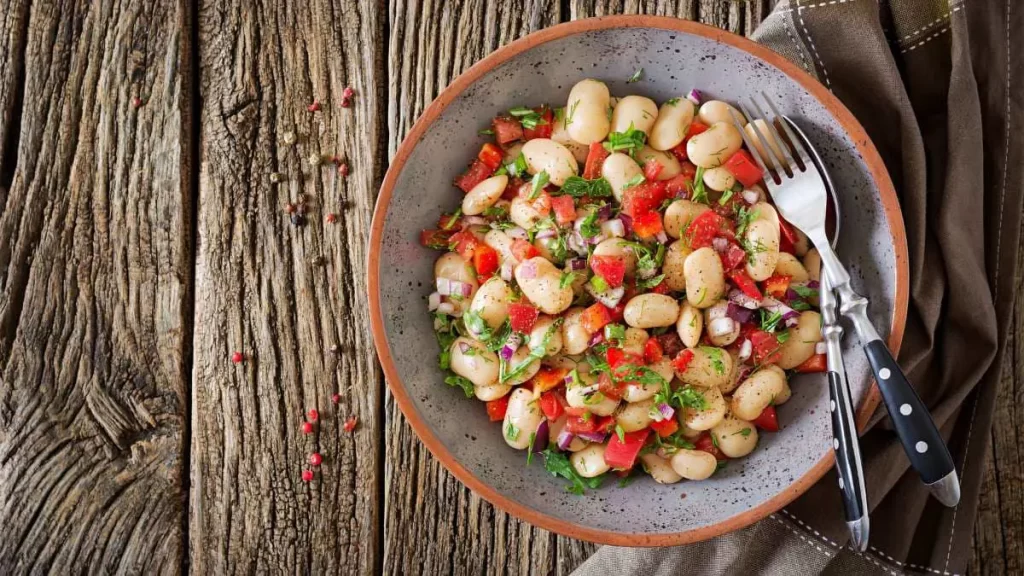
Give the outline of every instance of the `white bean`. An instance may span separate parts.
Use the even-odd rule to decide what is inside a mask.
[[[626,304],[623,314],[623,318],[628,325],[639,328],[653,328],[669,326],[675,323],[679,315],[679,304],[671,296],[655,293],[646,293],[634,297]]]
[[[732,106],[725,102],[717,100],[710,100],[703,103],[700,107],[698,114],[699,120],[704,124],[709,126],[717,122],[724,122],[733,123],[734,119],[730,112],[736,112],[736,116],[742,120],[744,118],[742,114]]]
[[[585,163],[589,152],[589,147],[573,140],[569,134],[566,125],[565,109],[559,109],[555,115],[555,120],[551,136],[552,140],[566,147],[573,155],[579,163]]]
[[[785,252],[780,252],[779,254],[774,273],[778,275],[790,276],[790,283],[805,283],[810,279],[807,271],[797,258],[793,255]]]
[[[804,267],[807,271],[809,279],[815,281],[820,281],[821,260],[820,255],[815,248],[810,248],[804,256],[803,261]]]
[[[521,450],[528,448],[531,442],[531,435],[535,434],[537,428],[544,417],[538,402],[530,391],[520,388],[512,392],[506,411],[502,428],[504,438],[507,444],[513,448]]]
[[[610,398],[599,391],[584,395],[584,390],[596,383],[598,379],[589,373],[581,372],[579,376],[579,384],[567,384],[565,398],[570,407],[587,409],[593,414],[600,416],[607,416],[614,413],[619,404],[619,400]]]
[[[774,206],[764,201],[759,201],[759,202],[750,207],[750,212],[754,215],[752,221],[764,220],[765,221],[772,222],[775,226],[779,225],[780,221],[778,213]]]
[[[625,330],[625,335],[621,344],[622,350],[629,353],[639,355],[643,355],[645,346],[649,338],[648,334],[645,330],[638,328],[630,327]]]
[[[502,260],[515,259],[512,251],[513,239],[508,236],[503,230],[497,229],[492,229],[484,236],[484,242],[496,251],[501,255]]]
[[[533,207],[533,205],[525,198],[517,196],[511,201],[509,215],[511,221],[521,228],[528,230],[534,227],[542,218],[541,213]]]
[[[499,328],[508,317],[508,305],[514,295],[507,283],[499,277],[495,276],[488,280],[476,293],[471,302],[470,310],[477,313],[491,330]],[[467,328],[474,338],[481,339],[483,335],[477,333],[469,326],[470,322],[467,321]]]
[[[667,287],[672,291],[679,291],[684,290],[686,286],[685,273],[685,261],[692,251],[686,242],[678,240],[671,243],[666,251],[663,261],[662,267],[662,271],[665,276],[665,282]]]
[[[720,167],[706,169],[703,174],[703,183],[712,190],[720,192],[731,189],[736,182],[735,176],[725,168]]]
[[[740,148],[742,144],[742,138],[739,132],[731,122],[718,122],[711,125],[708,130],[690,138],[687,142],[687,156],[697,167],[712,168],[719,166]]]
[[[767,406],[773,403],[775,397],[782,392],[785,381],[785,374],[775,366],[770,366],[753,373],[734,390],[730,406],[731,412],[739,418],[750,421],[755,420]]]
[[[520,141],[516,141],[505,147],[503,155],[503,164],[509,164],[514,163],[522,151],[522,148],[524,143]]]
[[[575,157],[566,147],[550,139],[536,138],[525,143],[522,152],[525,158],[528,172],[533,175],[543,171],[547,172],[550,183],[561,187],[569,177],[578,174],[579,167]]]
[[[771,149],[775,154],[777,159],[784,162],[786,161],[778,142],[767,128],[766,122],[762,119],[758,119],[753,122],[765,138]],[[754,148],[763,161],[768,166],[775,166],[770,157],[766,155],[761,139],[758,136],[749,122],[744,127],[747,137],[752,143]]]
[[[756,220],[749,224],[745,232],[746,243],[749,248],[748,258],[745,267],[747,273],[754,281],[763,281],[773,275],[779,257],[780,235],[778,226],[767,220]]]
[[[594,443],[580,451],[575,453],[570,457],[570,461],[577,473],[582,477],[587,478],[591,478],[599,476],[610,470],[610,467],[605,461],[604,457],[606,445]]]
[[[528,300],[538,307],[544,313],[554,315],[559,314],[570,306],[573,298],[572,288],[568,286],[560,287],[561,271],[543,257],[538,256],[519,264],[514,271],[516,280],[521,290]]]
[[[522,346],[517,349],[508,362],[508,371],[515,370],[529,361],[529,363],[523,371],[518,375],[507,380],[505,383],[511,385],[516,385],[521,384],[529,380],[539,371],[541,364],[540,360],[531,358],[528,346]]]
[[[757,445],[758,435],[756,427],[750,422],[738,419],[731,415],[711,429],[711,433],[720,451],[730,458],[738,458],[743,457],[751,453]]]
[[[693,430],[700,431],[709,430],[721,422],[727,411],[727,405],[720,391],[716,388],[693,388],[697,393],[702,395],[707,402],[707,406],[702,410],[687,407],[682,410],[685,425]]]
[[[673,238],[678,238],[682,237],[685,231],[694,220],[703,213],[710,209],[707,205],[690,201],[685,199],[679,199],[671,203],[666,210],[664,218],[664,224],[667,235]]]
[[[568,419],[568,415],[564,415],[550,423],[549,438],[556,439],[564,428]],[[587,447],[589,443],[575,436],[568,446],[568,452],[577,452]]]
[[[628,403],[621,409],[616,416],[616,423],[622,428],[624,432],[631,432],[641,430],[648,427],[653,420],[651,416],[650,412],[654,407],[654,403],[653,399],[646,400],[633,403]]]
[[[459,337],[452,344],[451,348],[450,369],[458,375],[467,379],[476,386],[485,386],[497,383],[499,366],[497,355],[489,351],[485,345],[466,337]]]
[[[587,350],[589,341],[592,334],[585,329],[581,323],[580,318],[585,309],[580,307],[569,308],[563,318],[562,331],[563,352],[570,355],[581,354]]]
[[[656,161],[662,168],[655,180],[662,181],[668,180],[680,174],[682,170],[681,166],[677,158],[671,154],[653,149],[649,146],[644,146],[636,155],[636,159],[637,163],[643,166],[650,160]]]
[[[606,179],[611,186],[616,200],[621,201],[627,185],[643,177],[643,172],[640,166],[629,155],[619,152],[615,152],[607,157],[604,161],[601,168],[601,176]]]
[[[674,98],[660,107],[658,116],[649,134],[648,142],[653,149],[664,151],[669,150],[683,142],[693,119],[694,107],[691,102],[683,98]]]
[[[642,454],[639,458],[644,468],[651,476],[654,481],[660,484],[672,484],[677,483],[682,480],[682,476],[676,473],[667,459],[663,458],[652,452],[647,454]]]
[[[703,480],[708,478],[717,470],[717,459],[708,452],[695,450],[683,449],[679,449],[672,457],[670,461],[672,469],[681,477],[690,480]]]
[[[610,94],[606,85],[599,81],[590,79],[586,79],[577,83],[570,91],[567,102],[565,121],[568,133],[573,140],[585,145],[604,140],[610,130],[610,120],[607,114],[610,104]]]
[[[541,316],[535,323],[528,337],[528,347],[532,350],[541,346],[545,336],[556,320],[549,316]],[[563,347],[563,338],[561,329],[554,329],[550,337],[545,352],[545,356],[549,357],[554,356],[560,353]]]
[[[723,265],[717,252],[712,247],[703,247],[689,254],[684,263],[684,271],[687,296],[687,300],[694,306],[701,309],[710,307],[716,303],[725,292],[725,282]]]
[[[817,342],[822,341],[821,324],[821,318],[819,313],[812,311],[805,311],[800,314],[797,325],[789,329],[789,337],[780,347],[778,351],[779,358],[776,364],[783,369],[795,368],[813,356]]]
[[[637,260],[635,252],[621,238],[609,238],[596,245],[592,253],[593,256],[612,256],[620,258],[625,262],[625,278],[631,278],[634,276]]]
[[[696,386],[718,388],[727,384],[731,375],[733,362],[732,358],[724,349],[713,347],[700,346],[692,349],[693,356],[683,372],[676,371],[676,376],[684,383]]]
[[[648,135],[655,122],[658,114],[658,107],[654,101],[643,96],[631,95],[618,100],[614,108],[611,123],[610,131],[624,133],[631,127]]]
[[[788,382],[784,381],[783,385],[783,389],[776,397],[774,402],[777,406],[785,403],[791,398],[792,392]]]
[[[500,199],[506,188],[508,183],[508,175],[498,175],[485,179],[471,189],[464,197],[462,203],[462,210],[464,215],[479,215],[492,206]]]
[[[510,385],[498,383],[480,386],[474,386],[474,391],[476,398],[482,401],[487,402],[500,399],[510,392],[512,388]]]
[[[449,252],[440,256],[435,263],[434,270],[435,278],[444,278],[470,284],[474,287],[474,291],[478,287],[476,273],[472,265],[458,254],[453,252]]]
[[[671,359],[666,356],[659,361],[649,364],[648,368],[659,375],[663,379],[669,382],[671,382],[674,376],[674,369],[671,363]]]
[[[677,333],[685,346],[689,348],[695,348],[700,340],[703,331],[704,321],[700,310],[693,306],[687,301],[682,304],[679,318],[676,324]]]

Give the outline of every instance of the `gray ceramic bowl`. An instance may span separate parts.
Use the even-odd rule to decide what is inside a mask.
[[[707,95],[733,101],[748,97],[752,90],[765,90],[781,107],[781,112],[797,120],[822,154],[839,189],[845,210],[839,252],[851,271],[855,288],[870,298],[874,324],[888,334],[891,348],[899,347],[907,306],[908,274],[904,228],[893,188],[875,148],[851,114],[821,85],[779,55],[738,36],[690,22],[660,17],[614,17],[579,21],[544,30],[498,50],[458,78],[426,110],[400,148],[386,176],[373,218],[368,284],[375,342],[391,392],[421,440],[456,477],[494,505],[541,527],[575,538],[620,545],[667,546],[699,540],[746,526],[784,506],[820,478],[832,465],[827,385],[821,375],[800,376],[792,382],[793,398],[778,411],[783,430],[762,436],[758,450],[705,481],[660,486],[645,476],[622,489],[613,481],[581,498],[565,491],[563,481],[549,476],[540,462],[525,468],[525,453],[507,448],[496,425],[488,421],[481,403],[444,384],[435,360],[438,352],[424,298],[432,291],[432,266],[437,254],[418,245],[419,230],[433,227],[440,213],[455,208],[463,196],[451,183],[475,155],[481,141],[475,134],[498,112],[521,104],[563,103],[572,84],[592,76],[606,81],[614,94],[640,93],[661,102],[696,87]],[[879,401],[862,353],[850,336],[846,363],[861,425]],[[645,70],[644,80],[627,86],[625,80],[640,66]]]

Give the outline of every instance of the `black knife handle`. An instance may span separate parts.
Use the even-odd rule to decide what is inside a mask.
[[[830,412],[833,435],[833,448],[839,480],[840,491],[842,496],[847,522],[853,522],[862,518],[867,512],[864,504],[866,500],[863,490],[864,486],[861,476],[861,466],[859,462],[859,451],[854,448],[858,441],[856,431],[844,415],[853,412],[847,401],[848,396],[843,389],[844,379],[837,373],[830,370],[827,374],[830,392]]]

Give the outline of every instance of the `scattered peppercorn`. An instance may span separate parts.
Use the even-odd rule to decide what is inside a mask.
[[[306,221],[305,217],[300,213],[292,213],[291,216],[291,223],[295,226],[300,227],[305,225]]]
[[[304,482],[310,482],[313,480],[314,474],[312,470],[306,469],[302,471],[301,477]]]
[[[270,182],[275,184],[280,182],[284,180],[284,175],[278,172],[274,172],[269,175]]]
[[[314,167],[319,167],[323,162],[323,157],[319,154],[314,153],[309,156],[308,159],[309,164]]]
[[[309,464],[315,467],[321,465],[322,461],[322,456],[318,453],[312,453],[309,458]]]
[[[133,108],[137,109],[141,107],[142,106],[144,102],[143,101],[140,97],[136,96],[132,98],[132,104]]]
[[[303,422],[301,426],[301,430],[304,435],[308,435],[313,434],[314,430],[314,425],[310,422]]]
[[[315,101],[306,108],[310,112],[315,112],[319,111],[321,107],[319,101]]]
[[[332,404],[336,404],[335,405],[339,404],[341,399],[341,395],[338,393],[334,393],[331,398]]]
[[[330,224],[334,224],[337,220],[337,217],[335,213],[330,213],[326,215],[326,222]]]
[[[283,140],[286,145],[293,145],[297,140],[296,134],[292,131],[288,131],[283,134]]]
[[[314,422],[318,421],[319,417],[319,414],[317,409],[310,409],[307,414],[309,422]]]
[[[296,208],[296,207],[293,203],[289,202],[285,204],[284,209],[286,213],[291,214],[295,212]]]
[[[337,172],[343,177],[347,177],[350,173],[350,168],[347,162],[342,162],[338,164]]]
[[[244,358],[243,354],[239,351],[235,351],[231,356],[231,362],[235,364],[238,364],[242,362]]]
[[[343,429],[347,432],[352,432],[356,428],[357,422],[357,416],[352,416],[346,420],[343,425]]]

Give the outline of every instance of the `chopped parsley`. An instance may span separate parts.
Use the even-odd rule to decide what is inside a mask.
[[[463,315],[463,320],[467,328],[482,341],[489,341],[493,335],[493,331],[487,323],[479,314],[477,310],[467,310]]]
[[[667,455],[671,455],[682,449],[694,450],[695,446],[683,436],[679,430],[668,437],[662,438],[657,434],[652,435],[653,442],[645,446],[642,451],[645,453],[654,452],[660,449]]]
[[[593,210],[585,217],[580,226],[580,234],[585,239],[593,238],[599,235],[601,231],[601,225],[597,222],[598,214],[598,210]]]
[[[747,260],[749,264],[754,265],[756,261],[756,255],[767,251],[767,249],[760,239],[753,243],[746,238],[742,238],[740,242],[742,247],[747,254]]]
[[[627,181],[623,187],[623,191],[624,190],[635,187],[643,183],[647,180],[643,174],[638,174],[628,181]]]
[[[542,170],[534,175],[531,182],[531,193],[528,200],[533,200],[537,198],[545,186],[549,183],[550,179],[549,175],[546,170]]]
[[[623,340],[625,337],[625,326],[618,324],[609,324],[604,327],[604,335],[606,340]]]
[[[562,187],[551,195],[568,195],[574,197],[581,197],[586,196],[594,198],[612,196],[613,192],[610,184],[605,178],[599,178],[588,180],[578,176],[570,176],[566,180]]]
[[[627,84],[638,82],[641,78],[643,74],[644,69],[641,67],[636,70],[627,80]]]
[[[672,390],[666,381],[662,387],[654,397],[655,406],[662,403],[679,408],[688,408],[699,411],[707,409],[709,405],[707,400],[701,392],[688,385]]]
[[[596,275],[591,278],[589,282],[594,291],[600,294],[602,294],[607,291],[610,287],[607,283],[601,276]]]
[[[681,98],[677,97],[675,97],[666,101],[667,106],[668,105],[675,106],[680,102]]]
[[[802,298],[808,298],[815,297],[819,295],[819,290],[805,286],[795,285],[791,285],[790,287],[796,294]]]
[[[605,149],[611,152],[625,151],[631,156],[635,156],[636,153],[642,149],[646,141],[646,134],[642,131],[636,130],[632,123],[626,132],[613,132],[609,134],[607,140],[604,144]]]
[[[637,279],[636,283],[637,289],[651,289],[659,285],[664,280],[665,276],[664,274],[661,274],[645,280]]]
[[[732,434],[735,435],[740,435],[744,437],[749,437],[752,432],[752,428],[747,427],[743,429]]]
[[[709,356],[714,371],[719,375],[725,375],[725,366],[723,356],[724,354],[722,349],[714,347],[701,346],[699,349]]]
[[[646,270],[657,270],[663,263],[665,252],[665,246],[659,242],[653,250],[646,245],[639,242],[621,240],[618,246],[632,248],[637,258],[637,269],[641,271]]]
[[[560,329],[563,319],[558,317],[545,332],[538,346],[530,349],[530,352],[525,360],[520,364],[509,370],[504,360],[499,358],[499,382],[503,383],[523,375],[535,361],[541,360],[545,355],[550,343],[551,338],[556,331]]]
[[[450,366],[451,352],[451,347],[458,335],[453,331],[453,324],[448,316],[438,313],[435,316],[435,326],[437,326],[436,335],[440,350],[438,361],[439,367],[443,370],[448,370]]]
[[[513,441],[517,440],[520,434],[520,430],[515,425],[514,426],[510,420],[505,427],[505,435],[508,440]]]
[[[485,136],[490,135],[494,135],[495,133],[493,129],[489,128],[487,129],[482,129],[478,131],[478,135]]]
[[[559,285],[562,289],[566,288],[572,285],[576,278],[576,271],[564,271],[561,275]]]
[[[741,207],[737,215],[738,224],[736,234],[738,236],[742,236],[747,228],[758,216],[758,210],[750,210],[745,207]]]
[[[692,188],[691,201],[700,203],[709,204],[708,194],[703,179],[704,171],[705,171],[703,167],[697,167],[691,187]]]
[[[789,331],[785,331],[778,334],[777,333],[776,339],[779,344],[781,344],[785,342],[789,339],[791,335]]]
[[[783,318],[781,313],[777,311],[769,313],[764,309],[762,308],[757,311],[759,311],[760,319],[759,317],[761,330],[768,332],[774,332]]]
[[[445,378],[445,383],[454,387],[461,387],[466,397],[470,398],[474,397],[475,391],[473,383],[464,377],[456,375],[453,373]]]
[[[566,489],[571,493],[577,495],[583,495],[587,488],[594,489],[599,488],[604,478],[600,476],[593,478],[585,478],[579,475],[573,467],[566,456],[559,452],[553,451],[549,448],[540,453],[544,456],[546,470],[554,476],[563,478],[570,481],[570,485]]]
[[[547,123],[539,113],[532,109],[524,107],[517,107],[508,111],[512,116],[517,118],[525,129],[535,130],[538,125],[546,125]]]
[[[448,216],[447,220],[444,226],[440,229],[445,230],[451,230],[458,222],[462,214],[462,209],[460,205],[455,211],[455,212]]]
[[[616,424],[615,429],[615,433],[618,438],[620,443],[625,443],[625,437],[624,439],[625,432],[623,428],[622,428],[620,424]]]
[[[580,100],[578,99],[570,106],[568,114],[565,118],[564,125],[566,129],[573,121],[574,116],[579,104],[580,104]]]
[[[725,206],[729,200],[733,197],[734,193],[733,189],[729,189],[724,192],[718,201],[719,206]]]
[[[527,450],[527,467],[532,463],[532,458],[534,451],[534,446],[536,438],[536,432],[532,432],[529,438],[529,442]]]
[[[505,220],[508,216],[508,210],[503,206],[494,205],[489,207],[484,210],[482,214],[484,217],[493,218],[499,220]]]
[[[526,173],[527,167],[525,156],[520,152],[519,154],[513,162],[504,166],[508,174],[514,177],[518,177]]]

